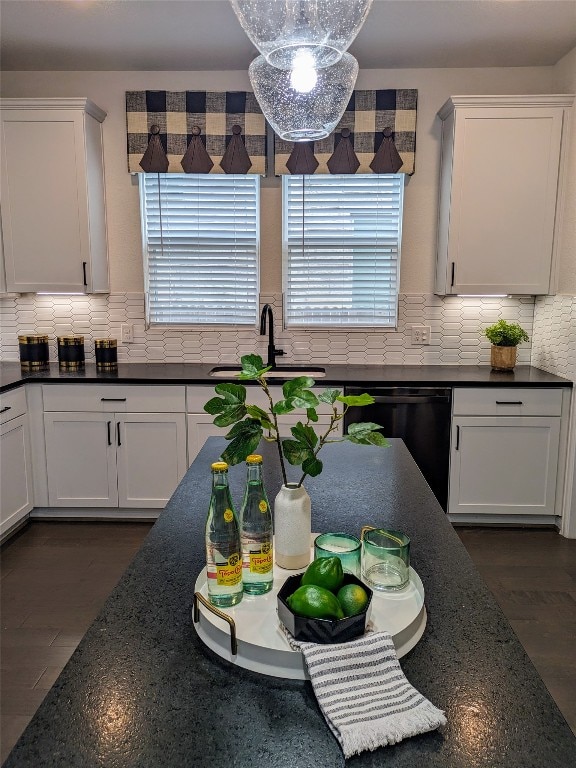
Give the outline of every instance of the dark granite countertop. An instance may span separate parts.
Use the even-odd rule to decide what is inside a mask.
[[[117,768],[213,768],[221,764],[245,768],[263,764],[269,768],[343,768],[344,758],[319,710],[310,683],[272,678],[238,668],[213,655],[198,639],[190,617],[195,578],[204,564],[203,532],[210,491],[210,464],[226,444],[222,438],[209,438],[139,551],[4,765],[8,768]],[[388,449],[343,444],[324,447],[324,474],[307,482],[313,508],[313,529],[358,532],[363,524],[385,525],[405,531],[412,539],[412,563],[425,585],[428,622],[423,638],[401,663],[410,682],[448,715],[447,727],[351,759],[346,765],[389,768],[564,768],[576,764],[576,740],[402,442],[394,439]],[[280,485],[272,446],[264,445],[265,477],[271,498]],[[236,500],[242,492],[245,468],[231,467],[231,483]]]
[[[489,365],[477,366],[461,365],[425,365],[421,366],[385,365],[381,366],[363,365],[326,364],[326,377],[316,379],[318,385],[333,385],[390,386],[414,385],[423,386],[529,386],[544,387],[573,386],[569,380],[530,366],[517,366],[513,372],[492,372]],[[0,392],[9,390],[28,382],[53,383],[80,383],[167,384],[215,384],[223,380],[208,375],[214,364],[187,363],[120,363],[116,373],[99,373],[94,364],[88,363],[83,371],[75,372],[60,371],[57,363],[51,363],[48,370],[36,372],[22,372],[19,362],[1,362],[0,367]]]

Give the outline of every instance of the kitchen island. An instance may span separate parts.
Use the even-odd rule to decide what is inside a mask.
[[[210,491],[210,465],[226,444],[222,438],[210,438],[187,473],[133,561],[6,762],[6,768],[77,767],[208,768],[222,763],[243,768],[258,764],[278,768],[331,768],[345,765],[342,753],[319,711],[310,683],[267,677],[234,666],[217,657],[201,643],[192,624],[191,609],[195,579],[204,564],[203,530]],[[341,530],[358,533],[363,523],[403,529],[412,539],[412,563],[425,586],[428,623],[422,640],[401,662],[406,676],[419,691],[447,713],[447,727],[352,759],[348,766],[475,768],[565,768],[576,763],[576,740],[401,441],[392,439],[390,449],[330,444],[323,451],[324,473],[306,483],[313,502],[313,531]],[[276,457],[268,444],[263,446],[266,484],[271,498],[279,486]],[[231,467],[230,478],[235,500],[242,494],[245,467]]]

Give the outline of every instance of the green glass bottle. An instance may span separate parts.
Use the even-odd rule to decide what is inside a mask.
[[[250,595],[260,595],[271,591],[273,583],[273,530],[271,513],[262,478],[262,456],[253,453],[246,458],[247,472],[246,488],[240,514],[242,557],[242,576],[244,592]]]
[[[216,462],[211,465],[212,473],[212,491],[205,531],[207,570],[207,588],[210,602],[217,607],[229,607],[238,604],[243,596],[241,547],[239,522],[233,506],[228,483],[228,465],[224,462]]]

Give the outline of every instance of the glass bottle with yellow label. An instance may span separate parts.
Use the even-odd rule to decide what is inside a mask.
[[[262,456],[253,454],[246,458],[247,472],[246,488],[240,514],[242,554],[242,576],[244,592],[250,595],[261,595],[271,590],[273,583],[273,536],[272,517],[262,478]]]
[[[210,602],[217,607],[230,607],[239,603],[243,596],[241,543],[239,522],[232,503],[228,482],[228,466],[224,461],[211,464],[212,474],[212,491],[205,531],[207,567],[207,589]]]

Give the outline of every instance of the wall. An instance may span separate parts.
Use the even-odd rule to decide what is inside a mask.
[[[216,89],[241,90],[250,89],[247,73],[243,72],[5,72],[2,76],[2,95],[15,97],[52,96],[87,96],[109,113],[103,125],[108,215],[111,289],[115,292],[143,291],[143,279],[137,185],[127,172],[125,125],[125,90],[151,89]],[[416,172],[406,188],[401,284],[403,293],[431,293],[433,289],[438,189],[440,127],[435,113],[451,94],[552,93],[552,67],[535,68],[455,69],[360,71],[357,88],[417,88],[419,92],[417,138]],[[281,291],[281,195],[278,179],[264,181],[262,195],[262,259],[261,290],[265,293]]]
[[[570,379],[576,383],[576,115],[572,117],[564,205],[562,215],[559,248],[559,270],[558,295],[549,297],[538,297],[535,304],[532,364],[545,370]],[[576,539],[576,392],[573,396],[570,432],[568,446],[565,511],[562,532],[566,535]],[[576,93],[576,47],[562,58],[553,69],[553,86],[556,93]]]
[[[392,332],[307,332],[291,333],[280,330],[275,334],[277,345],[284,350],[286,362],[378,364],[488,364],[490,357],[490,344],[480,334],[480,328],[493,322],[502,316],[519,322],[532,336],[533,299],[437,297],[431,294],[401,294],[398,331]],[[143,293],[113,293],[108,296],[36,296],[32,294],[0,301],[0,320],[2,327],[0,354],[4,360],[18,360],[17,333],[47,333],[50,339],[50,360],[57,360],[56,336],[73,333],[84,334],[87,361],[94,360],[93,338],[120,338],[121,325],[128,322],[134,326],[134,343],[118,346],[119,361],[130,362],[158,361],[173,362],[237,362],[241,355],[256,351],[266,358],[266,340],[253,329],[207,330],[182,331],[145,328]],[[412,323],[431,325],[431,345],[414,347],[411,343],[410,328]],[[281,316],[281,293],[261,294],[261,299],[274,305],[276,318]],[[530,363],[530,345],[521,345],[518,357],[520,363]]]
[[[480,328],[502,316],[509,320],[521,322],[531,336],[533,311],[532,299],[443,299],[433,296],[439,165],[440,126],[435,113],[451,94],[552,93],[552,67],[537,68],[376,70],[360,71],[357,88],[417,88],[419,92],[416,173],[408,182],[405,195],[398,331],[394,333],[334,332],[281,333],[279,341],[291,359],[306,361],[310,359],[375,363],[487,363],[490,345],[480,336]],[[111,297],[27,297],[0,300],[2,331],[0,354],[5,359],[17,359],[16,333],[41,330],[53,337],[59,333],[80,332],[88,336],[119,336],[120,321],[134,322],[136,344],[119,348],[121,360],[191,360],[234,359],[245,350],[264,349],[255,329],[241,330],[180,331],[145,329],[143,309],[143,279],[137,185],[126,169],[124,91],[143,89],[249,89],[247,72],[228,72],[5,72],[2,78],[2,95],[7,97],[62,96],[88,96],[109,113],[103,125],[111,285]],[[261,301],[271,301],[281,313],[281,192],[278,178],[262,181],[261,220]],[[410,338],[411,323],[431,325],[431,346],[413,348]],[[530,346],[520,347],[519,362],[530,361]]]
[[[569,150],[567,164],[567,174],[563,216],[559,252],[559,293],[576,296],[576,115],[572,115]],[[576,47],[560,60],[553,69],[553,87],[556,93],[569,93],[576,94]]]

